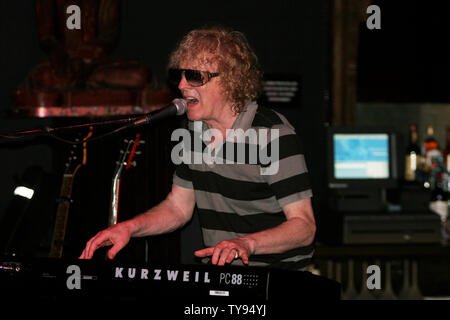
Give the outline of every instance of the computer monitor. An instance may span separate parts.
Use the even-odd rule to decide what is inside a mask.
[[[338,201],[339,206],[351,210],[359,210],[364,209],[371,210],[380,209],[383,205],[383,190],[397,187],[399,179],[398,174],[398,152],[397,135],[392,128],[380,127],[340,126],[338,127],[329,127],[327,131],[327,176],[328,188],[332,190],[332,194]]]
[[[398,167],[396,135],[394,131],[389,128],[371,127],[361,127],[353,126],[351,127],[332,127],[328,128],[327,140],[328,178],[328,186],[332,189],[355,188],[392,188],[397,186],[398,178]]]

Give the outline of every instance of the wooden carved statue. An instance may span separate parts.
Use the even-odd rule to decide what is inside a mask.
[[[15,93],[16,106],[53,106],[57,105],[68,106],[75,105],[122,104],[137,105],[137,95],[130,92],[150,87],[151,79],[151,72],[149,68],[136,61],[122,58],[112,58],[108,56],[118,43],[120,28],[120,0],[36,0],[38,30],[40,46],[49,59],[41,63],[31,70],[25,81]],[[78,20],[74,27],[71,20]]]

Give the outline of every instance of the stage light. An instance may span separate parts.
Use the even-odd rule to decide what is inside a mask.
[[[14,191],[14,195],[20,196],[28,199],[32,199],[32,198],[34,194],[34,190],[30,188],[23,186],[18,186]]]

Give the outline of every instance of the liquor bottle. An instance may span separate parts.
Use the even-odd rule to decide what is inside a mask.
[[[405,181],[416,181],[416,171],[418,167],[421,153],[420,147],[417,143],[418,140],[417,127],[415,123],[410,124],[409,133],[409,143],[406,148],[405,171]]]
[[[446,144],[446,148],[447,149],[443,150],[443,155],[444,165],[446,169],[447,173],[450,173],[450,126],[447,126],[447,133]]]
[[[435,167],[432,176],[430,205],[430,209],[436,213],[440,216],[442,220],[446,220],[448,215],[447,204],[447,196],[444,190],[443,181],[443,173],[441,169]]]
[[[433,157],[433,167],[431,183],[431,196],[429,206],[430,209],[440,216],[441,220],[441,241],[442,245],[447,245],[449,237],[449,231],[447,226],[448,214],[448,194],[447,189],[445,185],[447,183],[445,178],[447,177],[446,172],[441,161],[440,163]]]
[[[437,141],[434,136],[434,127],[430,125],[427,128],[427,136],[424,142],[423,147],[422,153],[425,157],[426,161],[426,165],[428,169],[431,169],[432,165],[433,158],[442,156],[442,154],[439,149],[439,145]]]
[[[435,149],[439,149],[439,145],[437,141],[434,136],[434,127],[430,125],[428,126],[427,127],[427,136],[424,142],[425,152],[431,150]]]

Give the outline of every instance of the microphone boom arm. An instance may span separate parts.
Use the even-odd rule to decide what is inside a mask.
[[[65,126],[54,128],[47,126],[39,129],[15,132],[12,133],[0,134],[0,138],[11,139],[19,139],[31,136],[48,135],[50,136],[71,144],[78,143],[73,141],[69,141],[58,137],[55,135],[59,132],[94,127],[92,128],[115,125],[121,125],[123,126],[111,132],[95,138],[91,138],[88,140],[96,140],[105,136],[116,133],[122,130],[146,124],[151,124],[170,116],[175,115],[180,115],[185,113],[187,104],[185,100],[181,99],[174,99],[172,103],[163,108],[144,115],[96,122]]]

